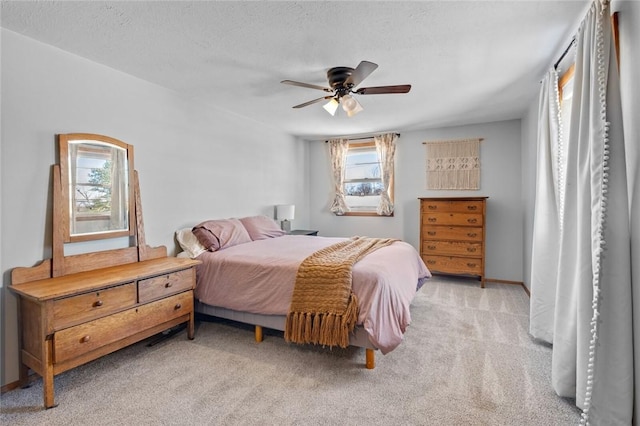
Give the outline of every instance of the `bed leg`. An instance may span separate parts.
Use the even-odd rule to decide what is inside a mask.
[[[258,344],[259,343],[263,341],[263,333],[262,326],[256,325],[255,326],[255,340]]]
[[[375,367],[375,353],[373,349],[367,348],[366,349],[366,364],[365,364],[367,369],[374,369]]]

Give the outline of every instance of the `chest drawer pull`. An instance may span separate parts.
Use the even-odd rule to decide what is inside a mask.
[[[174,308],[176,310],[178,310],[182,308],[182,305],[179,303],[177,303]]]
[[[437,263],[433,260],[429,260],[426,262],[430,265],[433,265]]]
[[[168,282],[165,284],[165,288],[169,288],[172,287],[172,282]]]
[[[470,247],[468,247],[467,250],[469,252],[476,252],[476,248]]]
[[[433,210],[437,210],[437,206],[435,205],[428,205],[428,209]]]
[[[431,222],[435,222],[438,220],[435,218],[430,217],[429,219],[428,217],[428,221]]]
[[[477,233],[467,233],[467,236],[473,238],[477,236]]]
[[[431,245],[426,247],[430,250],[435,250],[436,248],[436,246]]]
[[[90,335],[86,335],[82,337],[80,341],[82,342],[80,343],[87,343],[89,342],[91,338],[90,339]]]
[[[473,205],[471,205],[467,206],[468,211],[469,210],[473,210],[473,211],[477,210],[477,206]]]
[[[467,220],[469,224],[470,223],[477,223],[477,219],[473,218],[471,218]]]
[[[434,231],[428,231],[427,234],[431,236],[435,236],[436,234],[436,232]]]
[[[93,307],[101,307],[103,305],[103,301],[102,300],[98,300],[93,303]]]
[[[467,266],[470,267],[475,267],[477,266],[476,263],[467,263]]]

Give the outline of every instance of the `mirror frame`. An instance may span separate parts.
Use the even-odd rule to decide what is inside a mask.
[[[53,224],[62,226],[63,243],[69,243],[130,236],[135,235],[135,214],[133,146],[111,137],[101,135],[85,133],[74,133],[70,134],[58,134],[60,174],[61,174],[61,192],[62,196],[61,209],[61,217],[66,219],[60,224]],[[76,141],[95,141],[100,143],[113,145],[126,150],[128,167],[128,229],[79,234],[72,235],[70,231],[70,198],[69,187],[70,183],[69,168],[69,143]]]

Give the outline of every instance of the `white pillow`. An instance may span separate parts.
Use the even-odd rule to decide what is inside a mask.
[[[185,253],[191,258],[195,258],[202,253],[206,251],[206,248],[201,244],[193,233],[191,228],[185,228],[180,230],[176,231],[176,238],[180,246]]]

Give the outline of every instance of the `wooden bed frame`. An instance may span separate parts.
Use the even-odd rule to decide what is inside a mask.
[[[284,331],[286,315],[264,315],[232,310],[224,308],[207,305],[195,299],[195,310],[197,313],[213,317],[221,318],[255,326],[255,342],[262,342],[263,338],[263,327],[266,328],[280,331]],[[365,330],[361,326],[357,326],[350,338],[350,345],[353,346],[365,348],[366,352],[365,359],[365,365],[367,369],[375,369],[375,353],[376,347],[372,345]]]

